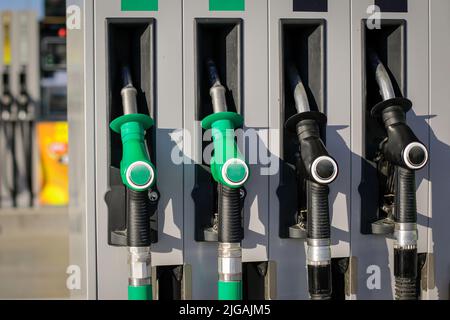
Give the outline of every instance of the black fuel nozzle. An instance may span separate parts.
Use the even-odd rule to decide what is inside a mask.
[[[292,92],[294,97],[297,113],[292,116],[286,121],[285,126],[289,131],[296,133],[299,142],[301,159],[308,179],[320,184],[328,184],[332,182],[336,179],[338,172],[338,167],[336,162],[329,154],[320,136],[320,125],[325,125],[327,121],[326,115],[318,111],[311,111],[306,91],[297,69],[293,63],[288,63],[287,68],[287,73]]]
[[[318,300],[331,299],[332,289],[331,256],[331,230],[328,200],[329,189],[328,185],[336,179],[338,172],[338,167],[336,162],[329,154],[320,136],[320,125],[325,125],[327,121],[326,117],[323,113],[316,111],[311,111],[306,91],[297,69],[293,63],[288,63],[286,72],[295,102],[297,113],[289,118],[285,124],[286,129],[296,133],[299,144],[300,158],[299,164],[301,165],[300,172],[304,172],[304,180],[306,180],[307,218],[307,260],[309,293],[312,300]]]
[[[428,160],[428,150],[418,139],[406,122],[406,112],[412,108],[412,102],[405,98],[396,96],[388,71],[373,50],[369,50],[369,62],[380,90],[382,101],[372,108],[371,115],[380,119],[385,127],[387,136],[380,145],[380,151],[384,160],[393,165],[395,182],[394,191],[394,217],[395,227],[394,234],[395,238],[394,251],[395,299],[400,300],[414,300],[418,298],[419,290],[417,283],[418,270],[417,243],[417,219],[415,177],[415,171],[425,166]]]
[[[17,107],[17,118],[20,120],[26,120],[30,117],[29,116],[31,110],[29,110],[31,100],[27,89],[27,76],[26,67],[24,66],[21,70],[19,74],[19,93],[16,99]]]
[[[11,112],[12,106],[14,102],[14,99],[10,89],[10,76],[9,69],[10,68],[6,67],[2,75],[2,85],[3,89],[1,94],[0,97],[0,103],[1,119],[4,120],[10,120],[11,116]]]
[[[424,167],[428,160],[428,152],[426,147],[419,140],[406,122],[406,113],[412,108],[412,102],[404,97],[396,97],[390,77],[386,69],[374,51],[369,51],[370,64],[373,71],[380,90],[380,94],[383,100],[372,108],[371,115],[381,119],[386,130],[387,138],[382,143],[380,150],[386,160],[395,165],[403,167],[407,169],[418,170]]]

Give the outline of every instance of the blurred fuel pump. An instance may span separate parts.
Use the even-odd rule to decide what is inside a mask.
[[[1,207],[15,207],[14,159],[14,125],[13,120],[15,116],[14,107],[14,98],[11,91],[11,61],[12,57],[11,50],[11,31],[12,17],[11,12],[4,12],[2,15],[2,25],[3,37],[2,41],[3,51],[3,68],[1,76],[2,86],[2,90],[0,98],[0,148],[2,163],[0,170],[0,191],[1,195],[0,202]]]
[[[20,13],[19,18],[20,33],[19,46],[19,56],[20,68],[18,80],[18,93],[15,100],[17,109],[17,113],[16,120],[14,124],[15,140],[14,151],[17,173],[15,178],[17,207],[30,207],[33,203],[33,164],[34,134],[34,120],[35,106],[28,91],[28,78],[27,69],[29,63],[28,59],[29,55],[28,19],[28,15]]]

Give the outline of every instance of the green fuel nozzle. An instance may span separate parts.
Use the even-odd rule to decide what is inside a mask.
[[[154,184],[156,180],[156,172],[154,166],[151,162],[144,140],[146,130],[150,128],[153,124],[153,120],[147,115],[137,113],[137,91],[133,86],[128,68],[124,68],[123,74],[124,86],[121,92],[124,115],[117,118],[111,122],[110,127],[114,132],[121,134],[123,150],[122,159],[120,165],[120,170],[123,183],[130,189],[136,191],[142,191],[150,189]]]
[[[204,118],[201,123],[203,129],[207,130],[212,128],[212,136],[214,147],[214,153],[211,160],[211,172],[215,181],[231,188],[240,188],[245,183],[249,176],[249,168],[239,150],[236,143],[234,130],[242,125],[243,121],[242,116],[234,112],[227,111],[225,94],[226,90],[220,81],[216,67],[212,60],[208,60],[207,64],[211,86],[210,93],[212,101],[214,113]]]
[[[130,269],[128,292],[128,300],[152,300],[151,265],[151,255],[150,204],[148,190],[155,184],[156,178],[155,168],[151,162],[145,142],[145,131],[153,125],[153,120],[147,115],[138,113],[137,106],[137,91],[133,85],[129,69],[126,66],[123,70],[123,78],[124,86],[121,91],[123,110],[124,115],[117,118],[109,125],[114,132],[120,133],[123,147],[122,159],[120,163],[120,171],[123,184],[129,189],[127,196],[127,232],[128,262]]]
[[[218,286],[218,300],[242,300],[242,255],[241,242],[243,235],[241,209],[241,188],[249,176],[249,168],[238,149],[235,139],[235,128],[242,126],[243,120],[242,116],[234,112],[228,112],[226,102],[225,87],[221,84],[215,64],[212,60],[207,60],[207,68],[211,85],[210,92],[213,108],[213,113],[202,120],[203,129],[212,129],[212,136],[214,147],[214,152],[211,162],[211,173],[214,180],[218,183],[217,207],[218,217],[218,273],[219,277]]]

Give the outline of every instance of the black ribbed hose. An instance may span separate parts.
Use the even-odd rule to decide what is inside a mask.
[[[142,191],[142,192],[130,190],[128,192],[129,199],[128,203],[127,240],[128,247],[147,247],[151,245],[150,216],[150,203],[148,195],[148,191]]]
[[[329,208],[328,201],[329,187],[312,181],[307,181],[307,221],[308,221],[307,225],[308,239],[326,239],[330,238],[330,227]]]
[[[308,284],[309,292],[311,300],[330,300],[332,296],[332,279],[331,264],[324,265],[307,265],[308,273]]]
[[[307,181],[307,229],[308,239],[329,239],[331,234],[330,229],[329,207],[328,202],[329,187],[312,181]],[[324,265],[308,265],[308,281],[309,293],[312,300],[326,300],[331,299],[332,289],[332,280],[331,263]]]
[[[243,234],[241,213],[240,192],[240,188],[231,188],[219,183],[218,186],[218,241],[224,243],[239,243],[243,238]]]
[[[417,247],[404,248],[404,247],[394,248],[394,265],[395,287],[395,299],[400,300],[417,300],[419,294],[417,284],[417,275],[418,264]],[[395,219],[396,223],[417,223],[416,195],[415,184],[415,171],[400,167],[396,167],[397,174],[396,203]]]
[[[416,195],[415,172],[412,170],[401,167],[397,167],[397,182],[396,195],[397,195],[395,204],[397,209],[395,213],[395,221],[399,223],[416,223],[417,221]]]
[[[402,248],[394,248],[394,264],[395,286],[395,300],[418,300],[419,292],[417,284],[417,270],[418,262],[417,249],[415,248],[408,249]]]

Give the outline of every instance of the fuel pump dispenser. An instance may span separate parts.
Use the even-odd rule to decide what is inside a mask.
[[[1,76],[2,86],[2,91],[0,99],[0,130],[0,142],[2,163],[0,174],[0,190],[1,194],[0,207],[15,207],[14,168],[14,126],[13,122],[14,114],[14,98],[11,89],[11,61],[12,57],[11,50],[11,32],[12,16],[11,12],[4,12],[2,15],[2,25],[3,37],[2,41],[3,49],[3,68]]]
[[[18,79],[18,90],[15,101],[17,109],[17,113],[14,131],[16,140],[15,141],[14,152],[16,160],[16,167],[17,173],[15,178],[17,191],[16,200],[18,207],[30,207],[33,203],[33,174],[32,170],[33,164],[33,158],[34,138],[32,133],[34,128],[33,122],[34,118],[34,105],[28,90],[28,70],[29,43],[28,34],[29,30],[28,25],[28,14],[20,14],[18,18],[19,20],[19,32],[20,36],[19,43],[19,55],[20,69]]]
[[[320,135],[320,125],[325,125],[327,121],[325,114],[311,110],[306,91],[295,64],[291,62],[286,65],[286,72],[294,98],[297,113],[291,116],[285,123],[285,128],[297,136],[300,152],[297,157],[296,165],[297,181],[299,186],[298,196],[306,198],[306,217],[301,226],[306,227],[308,283],[310,298],[316,300],[331,299],[332,285],[330,223],[328,199],[329,189],[328,185],[335,180],[338,174],[338,167],[336,161],[329,155]]]
[[[19,93],[16,98],[17,110],[17,121],[15,127],[15,135],[16,139],[14,149],[16,157],[17,169],[16,186],[17,184],[17,202],[18,206],[23,206],[27,207],[31,206],[33,202],[32,189],[32,170],[33,126],[33,112],[30,97],[27,90],[27,76],[26,67],[23,67],[20,72],[19,77]]]
[[[385,137],[380,144],[376,160],[378,171],[387,177],[384,197],[388,193],[393,195],[393,203],[387,203],[383,206],[390,209],[386,218],[378,222],[385,226],[392,226],[395,240],[394,249],[395,298],[399,300],[413,300],[418,298],[417,278],[418,274],[417,235],[417,219],[415,177],[415,171],[424,167],[428,160],[428,150],[419,140],[406,122],[406,112],[412,108],[412,102],[404,97],[396,96],[390,76],[385,67],[374,50],[368,49],[368,65],[374,75],[382,101],[376,104],[371,110],[371,116],[378,119],[385,129]]]
[[[126,245],[128,249],[128,261],[130,269],[128,292],[128,299],[133,300],[152,300],[151,265],[151,256],[150,251],[151,239],[150,216],[152,212],[149,194],[156,181],[156,173],[155,168],[150,159],[148,151],[144,142],[145,131],[153,125],[153,120],[147,115],[138,113],[137,104],[137,90],[134,88],[129,68],[124,66],[122,75],[124,86],[121,92],[122,99],[123,115],[112,121],[110,127],[114,132],[121,135],[122,147],[122,158],[120,164],[120,175],[123,183],[127,189],[127,202]]]
[[[208,59],[207,66],[211,88],[210,93],[214,113],[206,117],[201,122],[202,128],[206,130],[211,129],[214,148],[210,166],[213,179],[217,182],[218,194],[218,271],[219,275],[218,288],[218,300],[242,300],[242,256],[241,241],[243,237],[241,210],[241,192],[245,192],[242,188],[249,176],[249,168],[239,151],[235,139],[234,130],[243,124],[242,116],[234,112],[228,112],[225,95],[226,91],[225,87],[221,84],[214,61]]]

